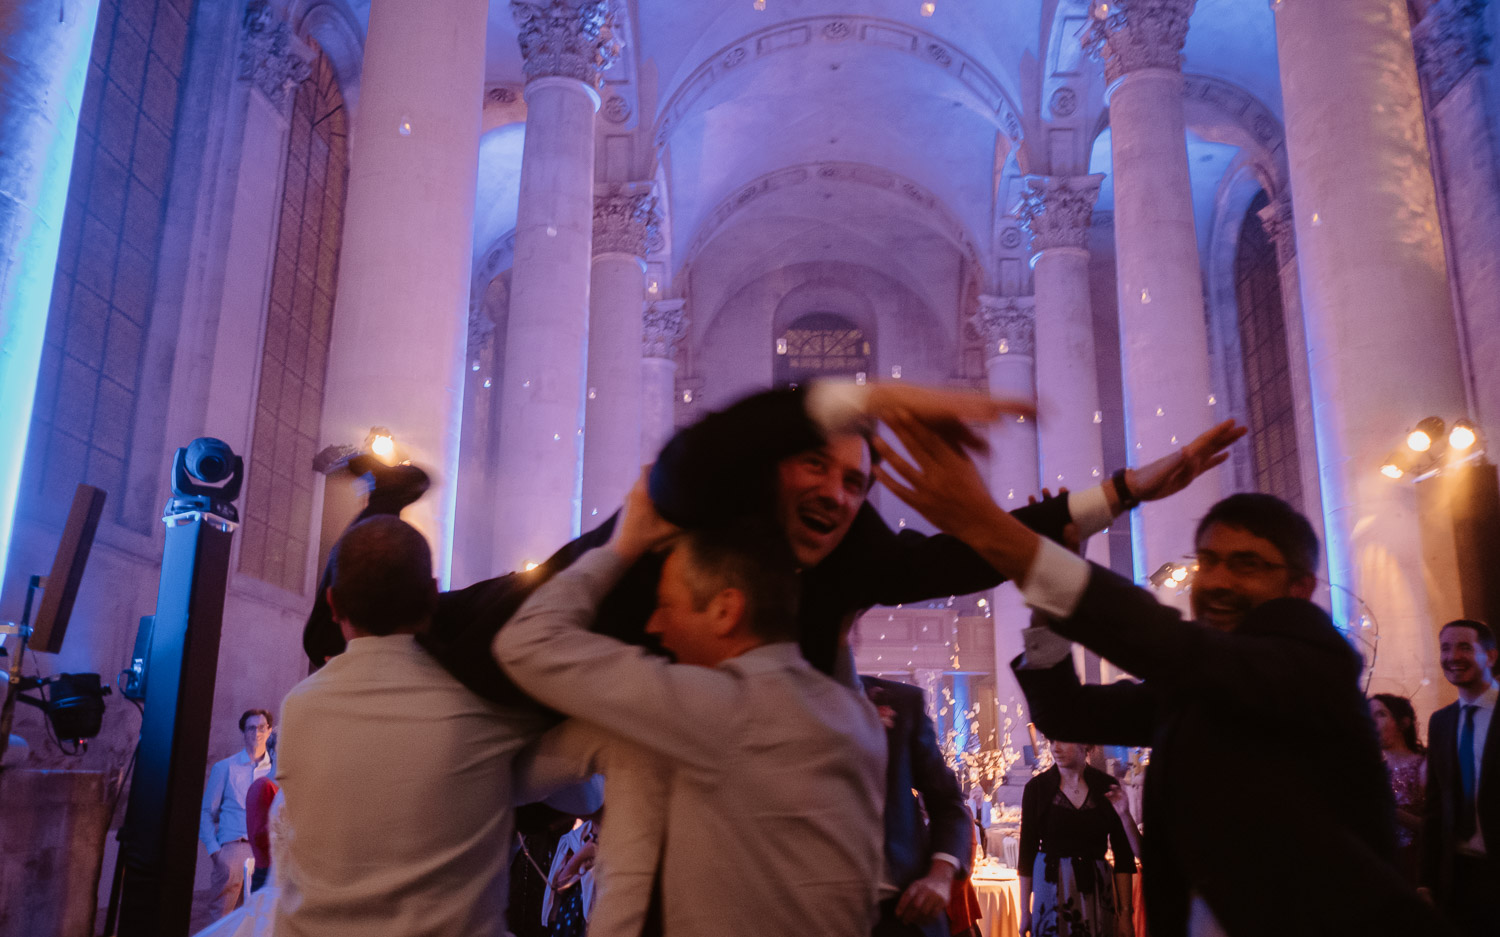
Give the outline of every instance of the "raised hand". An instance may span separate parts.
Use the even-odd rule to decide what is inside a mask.
[[[933,388],[901,383],[884,383],[872,385],[866,406],[867,414],[874,419],[888,421],[893,416],[904,416],[927,425],[940,438],[957,447],[986,452],[988,446],[986,440],[974,431],[969,424],[993,422],[1006,414],[1034,417],[1036,408],[1029,401],[995,398],[981,392]]]
[[[623,558],[632,562],[645,554],[663,548],[682,530],[662,518],[657,511],[648,491],[648,479],[650,468],[648,464],[628,494],[608,546]]]
[[[958,536],[982,515],[999,510],[972,459],[962,448],[931,425],[904,411],[892,411],[883,418],[910,455],[910,461],[877,436],[872,443],[884,462],[874,468],[875,476],[894,493],[940,529]]]
[[[1126,484],[1132,494],[1142,501],[1159,500],[1181,491],[1202,474],[1226,461],[1228,457],[1227,448],[1245,435],[1249,430],[1232,420],[1226,420],[1204,432],[1180,450],[1137,468],[1126,470]]]

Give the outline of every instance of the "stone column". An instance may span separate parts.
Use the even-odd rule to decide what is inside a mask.
[[[649,239],[657,224],[654,198],[648,182],[594,197],[587,382],[583,475],[583,527],[592,527],[616,510],[641,472],[642,458],[643,371],[638,351],[642,344],[645,301],[645,256]]]
[[[1035,309],[1035,346],[1036,392],[1039,409],[1037,424],[1041,484],[1054,490],[1065,487],[1077,491],[1099,484],[1103,476],[1100,410],[1090,294],[1088,241],[1093,212],[1103,175],[1070,177],[1029,176],[1018,215],[1031,240]],[[1108,566],[1108,539],[1099,536],[1090,543],[1089,558]]]
[[[1034,300],[1030,297],[1005,297],[982,295],[971,325],[985,343],[988,389],[993,396],[1035,401],[1035,327]],[[990,428],[990,482],[993,495],[1000,506],[1010,511],[1026,504],[1029,495],[1039,494],[1036,421],[1025,417],[1005,417]],[[1008,582],[993,590],[991,599],[997,673],[1008,673],[1009,661],[1022,651],[1020,632],[1030,621],[1030,613],[1014,584]]]
[[[0,450],[7,454],[0,462],[0,567],[8,554],[56,269],[84,87],[98,10],[98,0],[11,0],[0,7],[0,401]]]
[[[1450,420],[1464,410],[1465,399],[1418,83],[1404,0],[1363,0],[1356,2],[1279,4],[1276,24],[1302,295],[1321,474],[1330,580],[1364,599],[1380,623],[1379,669],[1373,689],[1411,692],[1438,672],[1427,582],[1452,575],[1429,560],[1420,540],[1414,490],[1409,482],[1386,479],[1378,471],[1383,459],[1418,419],[1435,414]],[[1359,610],[1341,589],[1333,590],[1334,619],[1343,625],[1359,618]],[[1435,688],[1428,687],[1418,709],[1435,699]]]
[[[1496,139],[1488,118],[1490,104],[1481,65],[1488,65],[1490,40],[1483,25],[1488,11],[1487,0],[1438,0],[1411,30],[1417,67],[1426,92],[1426,103],[1444,212],[1449,267],[1465,354],[1472,413],[1493,440],[1500,431],[1500,379],[1494,364],[1500,360],[1500,167],[1497,163]]]
[[[1149,461],[1180,447],[1214,422],[1208,341],[1187,154],[1180,56],[1195,0],[1117,0],[1095,4],[1084,47],[1104,62],[1111,124],[1117,273],[1127,450],[1131,462]],[[1216,472],[1174,497],[1131,512],[1136,575],[1139,580],[1162,563],[1190,551],[1196,520],[1221,496]]]
[[[657,301],[647,306],[644,316],[642,342],[642,420],[641,452],[643,462],[653,460],[675,431],[677,345],[685,335],[688,321],[683,299]]]
[[[1296,439],[1299,456],[1299,472],[1303,501],[1300,507],[1322,540],[1324,533],[1322,497],[1320,487],[1312,390],[1307,362],[1307,336],[1302,311],[1300,276],[1298,269],[1292,203],[1289,192],[1284,190],[1273,197],[1270,203],[1258,213],[1264,228],[1276,247],[1279,269],[1289,376],[1295,414]]]
[[[404,513],[433,542],[436,573],[445,584],[450,570],[461,417],[472,234],[485,60],[486,0],[438,0],[433,4],[374,4],[365,43],[360,106],[354,116],[351,158],[323,417],[324,442],[360,443],[373,426],[390,427],[407,457],[430,471],[434,488]]]
[[[526,2],[512,1],[511,8],[520,28],[519,42],[525,59],[527,119],[520,184],[505,362],[497,478],[501,494],[496,503],[497,569],[523,568],[527,563],[539,562],[579,532],[594,184],[594,115],[600,105],[599,78],[615,51],[605,0]]]

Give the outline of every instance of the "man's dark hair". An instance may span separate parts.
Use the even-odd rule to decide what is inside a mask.
[[[715,595],[727,588],[738,589],[745,597],[745,619],[752,633],[768,643],[798,640],[797,619],[799,587],[795,557],[783,533],[766,522],[744,521],[688,532],[677,545],[687,563],[687,578],[695,609],[701,612]]]
[[[1319,567],[1320,543],[1309,521],[1286,502],[1272,495],[1252,492],[1234,494],[1213,505],[1197,526],[1194,539],[1196,543],[1210,526],[1219,524],[1245,531],[1275,545],[1294,574],[1315,575]]]
[[[240,718],[238,724],[241,732],[245,731],[246,724],[249,718],[258,715],[264,717],[268,726],[274,726],[274,719],[272,715],[269,711],[262,709],[249,709],[244,712]]]
[[[337,615],[361,631],[378,636],[424,627],[436,607],[436,590],[432,578],[431,552],[426,540],[415,528],[393,516],[374,516],[354,525],[340,538],[330,557],[332,602]]]
[[[1455,619],[1444,624],[1440,630],[1440,634],[1450,628],[1459,627],[1471,629],[1476,633],[1477,641],[1485,653],[1495,652],[1497,645],[1496,633],[1485,623],[1480,621],[1468,619]]]

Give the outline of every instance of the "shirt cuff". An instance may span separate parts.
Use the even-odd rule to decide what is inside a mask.
[[[1023,599],[1028,606],[1058,618],[1067,618],[1073,613],[1088,583],[1091,573],[1089,562],[1044,536],[1039,539],[1039,549],[1026,573],[1020,591]]]
[[[1108,528],[1114,520],[1102,484],[1079,492],[1069,492],[1068,506],[1071,519],[1078,528],[1080,539],[1085,539]]]
[[[931,857],[932,861],[942,860],[951,864],[955,875],[963,868],[958,859],[949,854],[941,852],[934,852]]]
[[[1071,656],[1072,650],[1071,642],[1042,624],[1034,624],[1022,630],[1024,652],[1020,669],[1034,670],[1049,669]]]
[[[841,381],[816,381],[808,389],[805,400],[805,407],[808,417],[826,433],[830,433],[861,429],[868,423],[866,412],[871,386]]]

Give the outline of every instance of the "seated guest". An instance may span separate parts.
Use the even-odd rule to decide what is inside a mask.
[[[283,703],[277,777],[285,796],[285,820],[292,834],[284,852],[274,929],[278,937],[357,935],[427,935],[447,937],[500,937],[505,933],[506,871],[512,824],[510,805],[513,755],[541,728],[535,715],[490,704],[468,691],[416,644],[415,637],[428,623],[437,597],[428,545],[420,533],[397,518],[370,517],[347,531],[334,549],[327,601],[348,648],[291,690]]]
[[[660,916],[666,937],[709,935],[867,937],[872,923],[881,852],[881,813],[886,743],[880,720],[852,678],[842,684],[812,668],[797,648],[795,559],[778,533],[742,525],[693,532],[680,539],[662,567],[657,606],[647,627],[676,658],[676,664],[612,637],[589,632],[600,603],[630,567],[677,531],[658,516],[642,481],[634,487],[607,546],[586,553],[534,594],[494,640],[495,657],[519,686],[543,703],[648,751],[669,772],[660,858]],[[606,757],[606,797],[611,806],[600,839],[599,869],[607,875],[619,818],[625,813]],[[599,913],[610,899],[606,882],[600,882]]]
[[[1406,697],[1383,693],[1371,696],[1369,704],[1396,805],[1397,835],[1397,862],[1400,869],[1414,885],[1418,882],[1420,866],[1420,836],[1422,831],[1427,771],[1426,749],[1418,742],[1414,707]]]
[[[1218,502],[1199,523],[1193,542],[1198,566],[1190,596],[1195,622],[1156,602],[1148,592],[1027,529],[998,507],[970,457],[909,419],[891,421],[912,460],[877,442],[891,469],[880,478],[933,523],[963,539],[1019,586],[1026,603],[1052,617],[1052,626],[1024,629],[1025,654],[1012,664],[1038,727],[1054,738],[1154,748],[1144,787],[1145,904],[1152,937],[1362,934],[1416,935],[1442,930],[1434,915],[1395,869],[1394,807],[1360,680],[1363,663],[1325,612],[1310,602],[1320,549],[1308,520],[1269,494],[1239,494]],[[1142,680],[1082,686],[1071,662],[1072,639]]]
[[[1087,765],[1089,746],[1066,742],[1052,742],[1054,766],[1031,779],[1023,790],[1019,871],[1021,910],[1020,937],[1092,937],[1096,935],[1128,937],[1133,933],[1133,880],[1136,859],[1123,823],[1109,795],[1119,784],[1107,774]],[[1113,849],[1113,869],[1106,857],[1106,848]]]

